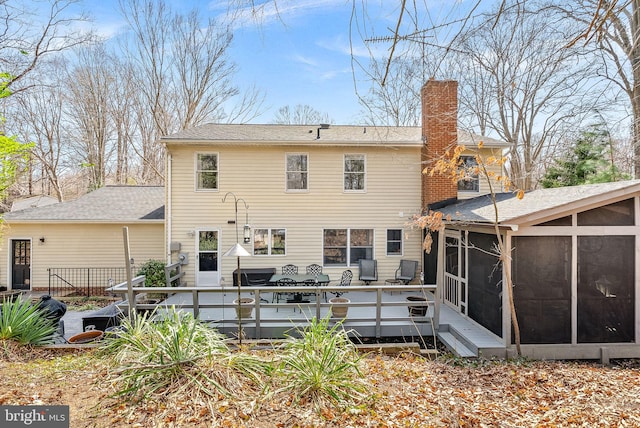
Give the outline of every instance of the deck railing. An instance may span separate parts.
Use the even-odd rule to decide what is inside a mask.
[[[309,309],[315,318],[321,318],[321,309],[335,305],[324,300],[325,293],[338,292],[365,292],[369,298],[338,305],[353,308],[375,308],[373,316],[359,317],[348,315],[347,321],[351,324],[360,322],[374,325],[376,337],[380,337],[383,322],[428,323],[430,331],[437,310],[433,295],[435,287],[431,285],[364,285],[362,286],[297,286],[287,287],[287,292],[315,295],[315,300],[293,303],[269,303],[273,292],[283,292],[282,287],[272,286],[242,287],[243,296],[251,293],[254,300],[253,307],[253,315],[249,318],[242,318],[243,325],[251,325],[255,330],[256,337],[260,339],[260,328],[270,323],[282,322],[282,316],[268,318],[263,309],[272,308],[292,307],[304,309],[292,316],[288,313],[287,322],[309,322]],[[232,308],[234,305],[224,301],[223,293],[237,293],[237,288],[207,287],[153,287],[152,293],[188,294],[190,302],[149,304],[138,303],[137,295],[150,292],[149,288],[140,285],[145,284],[143,275],[132,279],[132,286],[128,287],[126,281],[107,290],[123,296],[122,305],[132,312],[143,310],[152,310],[158,307],[167,309],[174,306],[184,309],[191,309],[195,317],[199,318],[203,309],[219,309]],[[428,304],[428,310],[425,316],[410,316],[407,310],[405,316],[382,317],[382,307],[396,307],[423,306]],[[429,298],[426,302],[410,302],[403,300],[383,301],[383,292],[409,291]],[[216,303],[202,303],[200,298],[203,293],[221,295]],[[237,325],[238,320],[234,317],[214,321],[227,325]]]
[[[112,287],[117,284],[127,280],[126,268],[122,267],[81,267],[77,268],[61,267],[47,268],[49,278],[48,285],[48,294],[55,297],[70,296],[86,296],[84,297],[109,295],[106,289]]]

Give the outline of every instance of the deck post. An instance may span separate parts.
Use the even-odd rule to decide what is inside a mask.
[[[376,324],[375,326],[376,338],[380,338],[381,336],[381,322],[382,300],[382,290],[381,288],[377,288],[376,293]]]
[[[129,317],[132,317],[136,310],[135,306],[135,298],[132,281],[131,263],[129,241],[128,227],[124,225],[123,230],[123,236],[124,244],[125,260],[127,283],[127,292]]]
[[[261,338],[260,329],[260,311],[261,297],[260,292],[258,289],[255,293],[255,336],[256,340]]]
[[[199,297],[198,290],[194,289],[192,293],[193,312],[194,318],[198,319],[199,317]]]

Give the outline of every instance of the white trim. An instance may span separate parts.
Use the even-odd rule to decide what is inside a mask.
[[[343,171],[342,176],[342,187],[343,193],[367,193],[367,157],[365,153],[343,153],[343,160],[342,167]],[[347,172],[345,168],[346,161],[347,156],[351,156],[353,157],[357,156],[361,156],[364,163],[363,177],[363,189],[345,189],[345,176]]]
[[[387,227],[385,230],[385,256],[390,257],[404,257],[404,249],[405,245],[404,240],[404,236],[405,236],[403,228],[399,228]],[[388,232],[391,230],[397,231],[399,230],[401,235],[400,238],[400,254],[390,254],[388,251],[388,243],[389,245]],[[397,242],[396,240],[392,242]],[[419,264],[422,265],[422,263]]]
[[[219,192],[220,186],[220,156],[219,152],[200,151],[196,151],[194,154],[194,171],[193,169],[194,177],[194,192],[203,192],[208,193],[215,192]],[[198,164],[198,155],[215,155],[216,157],[217,168],[216,172],[217,174],[217,178],[216,182],[217,186],[216,188],[199,188],[198,183],[198,171],[199,173]]]
[[[285,193],[308,193],[310,190],[310,157],[308,152],[285,152],[284,175],[284,185]],[[306,156],[306,171],[290,171],[293,172],[300,172],[298,173],[306,172],[306,188],[302,189],[288,189],[288,172],[289,174],[288,165],[288,157],[291,156]]]

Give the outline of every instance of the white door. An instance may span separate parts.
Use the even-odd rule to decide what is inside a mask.
[[[468,291],[467,287],[466,270],[466,247],[463,242],[459,231],[447,231],[445,235],[445,263],[444,282],[443,297],[444,303],[463,314],[467,314]]]
[[[219,230],[199,230],[197,233],[197,251],[198,249],[197,259],[196,286],[216,286],[220,284],[220,274],[219,270],[220,262],[220,254],[218,245],[219,241]]]

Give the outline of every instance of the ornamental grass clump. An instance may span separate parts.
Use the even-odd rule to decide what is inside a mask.
[[[6,299],[2,301],[2,306],[0,310],[0,340],[11,340],[16,341],[22,344],[33,345],[44,345],[53,343],[57,327],[52,320],[47,317],[43,311],[36,306],[31,304],[28,300],[18,299],[14,301]]]
[[[197,396],[201,397],[234,396],[234,391],[246,384],[255,384],[261,377],[261,362],[248,357],[241,358],[234,356],[226,344],[224,336],[186,312],[177,311],[172,308],[162,313],[155,313],[150,316],[144,314],[123,320],[123,330],[107,340],[102,352],[112,358],[114,364],[110,374],[118,395],[136,399],[144,399],[164,397],[174,394],[192,397]]]
[[[312,401],[319,409],[328,405],[339,406],[348,406],[356,403],[366,397],[366,386],[364,382],[364,377],[360,370],[361,358],[340,322],[330,326],[329,316],[318,320],[314,317],[308,326],[298,331],[301,338],[290,337],[284,345],[284,352],[279,372],[282,386],[279,392],[287,392],[292,395],[297,402]]]

